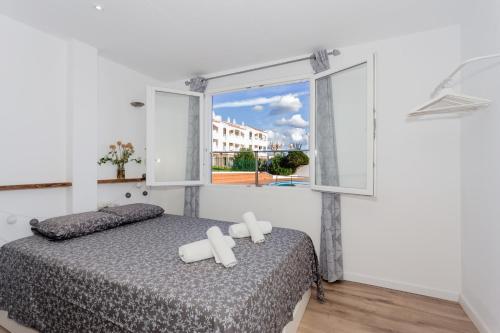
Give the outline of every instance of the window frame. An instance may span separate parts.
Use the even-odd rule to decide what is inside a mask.
[[[375,196],[375,176],[376,168],[375,157],[376,137],[375,126],[376,122],[375,99],[375,54],[351,59],[347,62],[337,64],[328,70],[319,73],[312,76],[310,80],[310,105],[311,109],[310,114],[310,144],[312,152],[310,166],[311,189],[315,191],[362,195],[367,196]],[[367,106],[366,110],[367,120],[367,161],[366,165],[367,177],[367,186],[365,189],[351,188],[339,186],[328,186],[316,185],[316,160],[317,152],[315,142],[316,144],[316,93],[315,89],[317,80],[321,78],[347,70],[363,64],[367,65]]]
[[[375,106],[376,102],[375,87],[375,53],[370,53],[361,57],[344,56],[335,58],[336,62],[330,70],[315,74],[305,74],[265,80],[253,81],[244,84],[230,85],[219,88],[211,88],[209,84],[206,93],[199,93],[190,91],[148,86],[147,91],[147,120],[146,146],[147,178],[145,183],[149,186],[195,186],[200,185],[230,189],[252,188],[260,190],[285,191],[314,191],[331,192],[369,196],[376,196],[376,113]],[[309,81],[310,95],[309,132],[310,138],[308,155],[310,159],[310,185],[306,187],[282,187],[246,185],[216,184],[212,183],[211,157],[212,147],[212,99],[214,95],[254,88],[295,83]],[[323,186],[315,185],[316,154],[315,139],[316,132],[315,127],[315,118],[316,110],[315,91],[316,79],[339,72],[366,63],[367,65],[367,93],[368,97],[367,110],[367,176],[367,189]],[[154,181],[154,153],[155,148],[154,137],[154,124],[155,96],[156,92],[163,92],[200,97],[200,180],[192,181],[178,181],[158,182]]]
[[[147,174],[146,181],[146,186],[193,186],[205,184],[204,159],[204,153],[205,111],[205,94],[201,93],[184,90],[178,90],[160,87],[147,86],[147,98],[146,103],[147,107],[146,114],[146,170]],[[199,127],[200,131],[199,142],[199,146],[200,180],[169,181],[155,181],[155,150],[156,146],[155,141],[155,126],[156,99],[155,97],[157,92],[161,92],[189,96],[194,96],[199,98]]]
[[[256,81],[244,84],[240,84],[232,86],[227,86],[220,88],[210,89],[210,84],[205,93],[205,128],[211,128],[212,124],[212,99],[214,95],[238,91],[242,91],[247,89],[267,87],[309,81],[311,80],[311,74],[303,74],[305,75],[300,75],[268,80]],[[205,186],[235,189],[239,188],[266,189],[282,191],[290,191],[305,190],[310,191],[311,187],[262,186],[257,186],[254,184],[249,185],[237,184],[216,184],[212,183],[211,157],[212,147],[212,132],[207,130],[205,132],[205,167]],[[312,151],[311,146],[307,153],[311,161],[312,156],[311,153]]]

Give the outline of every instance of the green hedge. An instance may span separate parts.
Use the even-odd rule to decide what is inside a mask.
[[[298,167],[309,164],[309,157],[303,151],[290,151],[285,154],[277,153],[273,157],[268,160],[259,160],[258,165],[259,172],[268,172],[273,175],[289,176],[296,172]],[[232,168],[224,167],[212,167],[212,170],[217,171],[255,171],[255,167],[256,161],[255,154],[251,149],[243,148],[234,157]]]
[[[233,165],[232,169],[238,171],[255,171],[255,164],[256,162],[255,155],[251,149],[242,148],[239,153],[236,154],[233,161]]]
[[[301,166],[309,164],[309,158],[304,152],[300,151],[289,151],[286,155],[282,154],[275,154],[275,156],[269,160],[264,162],[260,163],[259,168],[260,171],[266,171],[273,175],[289,176],[296,172],[297,168]]]

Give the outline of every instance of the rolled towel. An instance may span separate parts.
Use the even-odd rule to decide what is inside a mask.
[[[184,245],[179,248],[179,255],[182,260],[186,263],[190,263],[211,258],[214,256],[211,245],[208,239],[204,239]],[[229,236],[224,236],[224,240],[227,245],[232,249],[235,245],[234,240]]]
[[[229,233],[232,238],[241,238],[250,237],[250,233],[245,223],[237,223],[239,224],[234,224],[229,227]],[[270,222],[266,221],[259,221],[257,222],[258,224],[260,229],[263,234],[268,234],[272,232],[272,225]]]
[[[225,242],[224,237],[219,227],[214,226],[208,229],[206,234],[214,253],[214,255],[216,258],[216,262],[219,261],[223,266],[227,268],[235,266],[237,263],[235,256],[229,245]]]
[[[213,256],[216,263],[221,263],[220,259],[214,249],[212,247],[211,251]]]
[[[245,212],[242,217],[249,231],[250,235],[251,238],[254,243],[261,243],[265,241],[265,237],[260,228],[256,218],[253,212]]]

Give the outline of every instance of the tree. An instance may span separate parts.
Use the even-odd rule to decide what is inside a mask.
[[[309,164],[309,157],[303,151],[295,150],[294,151],[290,151],[287,155],[284,161],[284,165],[282,166],[293,169],[293,173],[294,172],[296,171],[298,167]]]
[[[287,155],[279,154],[274,154],[276,155],[264,164],[266,165],[261,164],[259,167],[259,171],[266,171],[273,175],[289,176],[296,172],[297,168],[301,166],[309,164],[309,158],[304,152],[300,151],[290,151]]]
[[[253,152],[250,148],[241,148],[239,153],[235,154],[235,156],[233,162],[233,168],[234,170],[243,171],[255,171],[255,163],[256,161],[255,156]]]
[[[274,175],[278,175],[287,176],[293,174],[294,170],[285,166],[284,166],[286,158],[284,155],[280,154],[275,154],[275,156],[269,160],[267,167],[267,171],[271,174]]]

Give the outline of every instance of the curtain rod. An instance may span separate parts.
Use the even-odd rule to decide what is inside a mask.
[[[266,65],[258,66],[238,71],[218,75],[203,77],[207,80],[217,79],[230,76],[242,74],[254,71],[266,69],[280,66],[293,63],[309,60],[312,56],[304,56],[298,58],[287,60]],[[334,49],[328,52],[329,55],[337,56],[341,54],[341,53],[338,49]],[[184,82],[186,86],[190,86],[190,81],[188,80]]]

